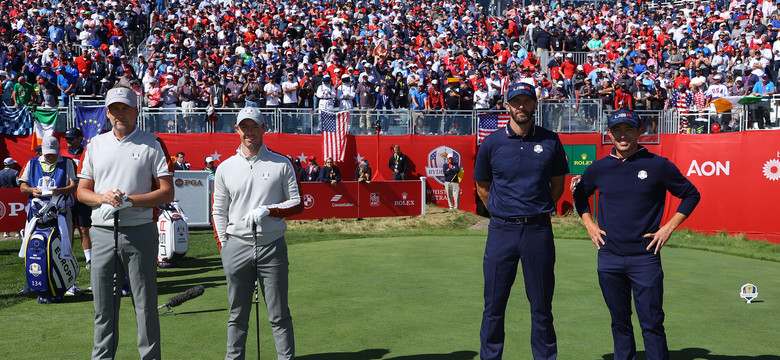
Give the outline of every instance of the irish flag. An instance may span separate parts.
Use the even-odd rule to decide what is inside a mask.
[[[33,127],[35,131],[32,141],[31,150],[34,150],[37,146],[41,145],[44,138],[53,134],[57,118],[58,112],[57,110],[53,110],[35,109],[33,112],[33,121],[34,125]]]

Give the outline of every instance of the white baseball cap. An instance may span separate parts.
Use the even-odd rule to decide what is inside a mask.
[[[42,142],[42,155],[56,154],[60,154],[60,149],[59,142],[56,138],[52,136],[47,136],[49,137],[44,138]]]
[[[107,107],[114,103],[119,102],[123,103],[129,106],[137,108],[137,99],[138,97],[135,92],[128,88],[122,87],[117,87],[109,90],[107,93],[105,101],[105,106]]]
[[[447,158],[453,158],[453,154],[452,153],[448,153]]]
[[[238,125],[245,119],[251,119],[259,125],[265,125],[265,120],[263,114],[257,108],[249,107],[244,107],[239,113],[236,121],[236,125]]]
[[[207,156],[205,159],[205,163],[214,162],[214,158],[211,156]]]
[[[11,165],[16,163],[16,161],[12,158],[10,157],[8,157],[4,159],[4,165],[6,166]]]

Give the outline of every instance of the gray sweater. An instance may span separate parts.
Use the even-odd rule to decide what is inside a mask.
[[[257,155],[251,158],[244,155],[239,147],[236,154],[225,161],[218,167],[215,176],[215,184],[213,196],[213,220],[216,233],[222,247],[228,241],[233,239],[249,245],[253,244],[252,229],[246,227],[241,219],[252,210],[262,205],[266,206],[270,212],[257,227],[258,245],[266,245],[285,235],[286,225],[284,218],[301,213],[303,209],[296,174],[293,166],[285,156],[269,150],[263,144]]]

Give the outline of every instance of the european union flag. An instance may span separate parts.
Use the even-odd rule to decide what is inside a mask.
[[[32,118],[28,109],[25,105],[18,108],[13,108],[4,105],[0,105],[0,134],[11,135],[30,135],[33,133]]]
[[[89,142],[93,137],[103,133],[106,126],[107,119],[105,107],[101,106],[96,107],[76,107],[76,119],[77,127],[81,129],[83,133],[85,144]]]

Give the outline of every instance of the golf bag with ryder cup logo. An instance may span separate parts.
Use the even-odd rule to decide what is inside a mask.
[[[188,250],[189,244],[189,235],[186,215],[177,202],[173,202],[159,206],[160,212],[157,223],[159,234],[158,259],[157,266],[163,268],[170,267],[174,267],[178,265],[178,260],[184,257]]]
[[[59,195],[47,201],[35,198],[30,201],[28,212],[31,215],[25,227],[23,242],[19,253],[19,257],[25,258],[26,279],[30,290],[38,292],[38,303],[54,303],[62,301],[67,290],[75,283],[80,271],[79,263],[73,254],[69,233],[68,221],[65,215],[72,204],[72,195]]]

